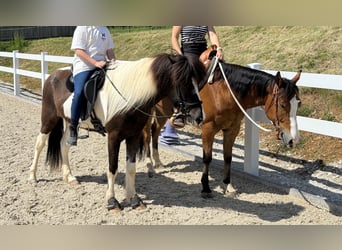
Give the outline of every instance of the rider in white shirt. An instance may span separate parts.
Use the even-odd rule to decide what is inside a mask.
[[[74,90],[74,94],[71,107],[71,112],[70,135],[67,142],[71,145],[77,145],[78,124],[84,99],[83,89],[86,82],[89,78],[95,68],[103,68],[106,66],[107,60],[115,61],[114,44],[110,33],[107,27],[103,26],[77,26],[74,32],[71,48],[75,53],[73,65]]]

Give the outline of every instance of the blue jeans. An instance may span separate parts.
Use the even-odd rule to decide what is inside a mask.
[[[89,70],[91,71],[87,71],[81,72],[74,76],[74,95],[72,100],[71,109],[71,124],[75,126],[77,126],[79,121],[82,107],[83,102],[84,104],[84,99],[85,99],[83,90],[86,82],[90,77],[93,71],[94,70]]]

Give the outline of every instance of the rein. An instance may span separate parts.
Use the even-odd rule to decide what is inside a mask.
[[[265,128],[255,122],[247,113],[241,105],[238,100],[235,96],[226,77],[223,69],[221,64],[218,60],[218,57],[215,56],[214,59],[214,66],[213,66],[209,76],[209,80],[207,81],[211,80],[212,81],[214,69],[215,69],[217,64],[219,65],[221,72],[224,78],[226,84],[233,98],[240,109],[247,118],[251,122],[257,127],[262,130],[266,132],[270,132],[273,130],[267,129]]]

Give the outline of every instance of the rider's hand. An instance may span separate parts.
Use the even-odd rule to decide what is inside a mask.
[[[106,65],[106,61],[96,61],[95,66],[95,67],[100,68],[104,68]]]
[[[217,52],[216,57],[217,55],[218,59],[223,60],[224,57],[223,50],[220,46],[218,49],[217,47]]]

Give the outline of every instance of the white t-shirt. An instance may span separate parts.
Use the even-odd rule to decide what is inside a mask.
[[[72,50],[79,49],[85,50],[86,53],[92,58],[98,61],[106,59],[106,53],[108,49],[114,49],[114,44],[111,35],[107,27],[103,26],[77,26],[74,32],[71,48]],[[87,63],[81,59],[75,54],[73,65],[73,76],[81,72],[91,70],[95,68],[95,66]]]

